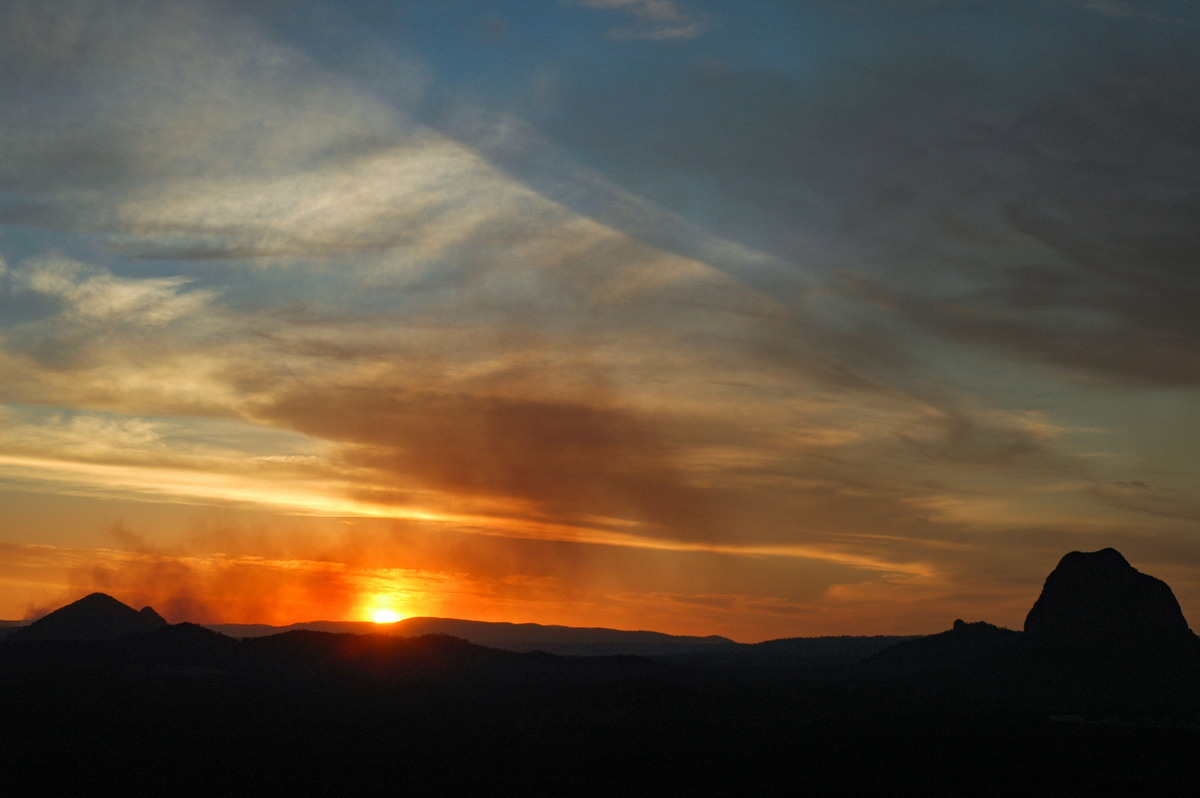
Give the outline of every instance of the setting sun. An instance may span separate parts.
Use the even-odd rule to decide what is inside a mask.
[[[372,617],[372,622],[379,624],[394,623],[402,619],[400,614],[390,609],[378,609],[373,612]]]

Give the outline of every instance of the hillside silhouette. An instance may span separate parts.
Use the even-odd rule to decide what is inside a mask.
[[[1029,650],[1068,659],[1133,658],[1151,659],[1189,655],[1197,652],[1197,639],[1188,626],[1174,594],[1165,582],[1135,570],[1116,549],[1108,548],[1095,552],[1073,552],[1065,556],[1047,579],[1041,595],[1030,610],[1025,621],[1023,643]]]
[[[15,641],[49,640],[94,640],[115,639],[168,626],[167,622],[150,606],[138,611],[104,593],[93,593],[50,613],[27,626],[12,631],[9,636]]]
[[[1168,585],[1134,570],[1116,551],[1068,554],[1047,579],[1022,632],[958,620],[943,633],[916,638],[798,638],[745,646],[722,639],[556,628],[460,623],[459,629],[509,642],[540,633],[565,645],[655,645],[657,654],[572,655],[503,649],[440,633],[406,636],[297,629],[240,638],[190,623],[168,625],[149,608],[139,611],[101,593],[74,602],[0,641],[0,722],[9,748],[4,777],[11,795],[29,791],[87,794],[99,783],[132,792],[188,786],[206,793],[270,789],[313,793],[396,789],[422,794],[490,791],[508,794],[768,794],[802,788],[822,794],[859,794],[891,788],[962,794],[1041,794],[1092,789],[1144,792],[1184,788],[1200,777],[1200,654]]]
[[[293,624],[283,627],[252,624],[222,624],[210,626],[215,630],[234,637],[257,637],[298,630],[364,634],[377,633],[409,637],[437,634],[462,638],[483,646],[521,652],[539,651],[568,655],[635,655],[650,656],[712,650],[736,644],[727,638],[716,636],[703,637],[672,635],[650,631],[628,631],[605,628],[585,628],[527,623],[486,622],[432,617],[414,617],[387,624],[319,621]]]

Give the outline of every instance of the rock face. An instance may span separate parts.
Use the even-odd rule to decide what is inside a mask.
[[[60,608],[10,635],[7,639],[11,641],[56,640],[93,640],[116,639],[168,626],[167,622],[150,607],[138,611],[104,593],[94,593]]]
[[[1072,552],[1065,555],[1046,581],[1042,593],[1027,615],[1024,628],[1023,645],[1033,651],[1079,656],[1107,656],[1138,657],[1169,652],[1192,652],[1198,645],[1169,586],[1161,580],[1137,571],[1115,549],[1107,548],[1096,552]]]

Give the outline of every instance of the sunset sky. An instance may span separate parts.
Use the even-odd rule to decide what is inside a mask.
[[[7,0],[0,5],[0,618],[30,618],[96,589],[174,620],[280,623],[367,618],[378,608],[413,615],[652,629],[753,641],[784,636],[938,632],[958,617],[1017,627],[1063,553],[1111,546],[1173,587],[1194,629],[1200,620],[1200,4],[1130,0],[511,0],[288,0]]]

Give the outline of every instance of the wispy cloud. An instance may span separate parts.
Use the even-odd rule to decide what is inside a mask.
[[[180,291],[191,281],[181,277],[141,279],[121,279],[101,269],[62,257],[46,256],[28,263],[20,276],[25,287],[36,293],[60,299],[66,304],[64,315],[67,320],[78,320],[89,324],[114,325],[161,326],[182,317],[193,316],[205,310],[214,296],[214,292],[202,290]]]
[[[704,16],[690,12],[680,3],[673,0],[562,0],[568,3],[598,10],[610,10],[622,12],[630,18],[631,25],[612,29],[608,34],[615,39],[637,39],[659,41],[692,39],[704,33],[709,27],[708,19]]]

